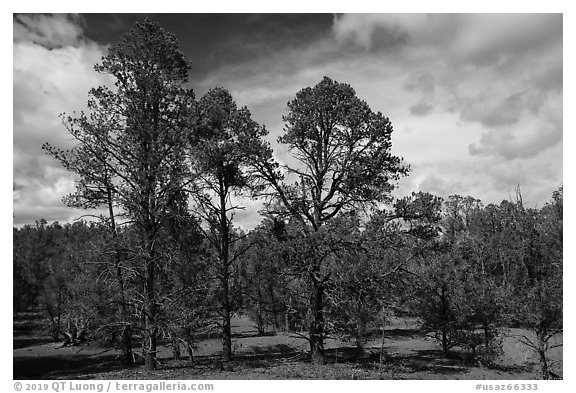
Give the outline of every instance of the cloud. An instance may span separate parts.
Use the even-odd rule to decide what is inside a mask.
[[[553,191],[563,184],[562,154],[562,146],[556,146],[540,154],[540,160],[520,159],[511,161],[501,158],[489,160],[476,168],[485,175],[487,182],[484,186],[493,196],[489,199],[498,200],[507,199],[507,195],[513,195],[516,186],[520,185],[527,206],[541,205],[551,197]]]
[[[527,107],[522,93],[516,93],[501,99],[491,99],[485,96],[479,97],[475,97],[466,101],[462,106],[460,117],[462,121],[476,121],[489,128],[501,126],[511,125],[518,122],[522,113]]]
[[[392,138],[394,154],[404,157],[414,170],[410,176],[400,182],[399,194],[423,188],[441,193],[457,193],[479,197],[485,202],[499,201],[520,182],[528,200],[546,197],[562,182],[562,93],[563,69],[562,15],[399,14],[348,14],[334,17],[331,27],[310,17],[303,28],[284,29],[295,21],[263,16],[254,19],[229,15],[218,22],[220,33],[207,35],[179,34],[184,50],[200,58],[199,73],[191,75],[191,85],[199,96],[209,89],[218,86],[226,87],[240,106],[247,105],[255,120],[267,126],[275,156],[284,163],[291,162],[290,154],[274,142],[283,131],[282,115],[286,114],[286,104],[302,88],[316,85],[324,75],[352,85],[361,99],[390,118],[395,128]],[[57,117],[57,113],[83,109],[88,88],[107,83],[91,70],[106,48],[85,37],[84,31],[91,31],[94,38],[109,25],[83,25],[89,18],[26,15],[25,19],[15,18],[14,63],[14,178],[19,206],[26,206],[29,193],[43,195],[41,190],[67,174],[46,171],[58,165],[40,152],[42,142],[51,141],[60,146],[72,144]],[[168,15],[163,25],[170,30],[185,32],[190,20],[186,15]],[[254,205],[237,215],[238,222],[249,227],[260,220]],[[107,35],[109,40],[116,40],[116,33]],[[214,23],[206,19],[202,26]],[[282,44],[274,45],[277,37]]]
[[[343,44],[348,44],[353,43],[367,50],[380,50],[403,46],[421,38],[422,33],[427,27],[433,17],[423,14],[347,14],[339,16],[335,16],[333,27],[333,32],[337,41]]]
[[[59,164],[45,155],[41,148],[45,141],[64,148],[74,145],[58,117],[61,112],[72,113],[86,108],[88,90],[92,87],[110,83],[107,77],[97,74],[92,68],[101,58],[107,48],[82,38],[81,18],[61,15],[16,15],[14,19],[13,74],[13,177],[18,189],[14,191],[14,224],[28,223],[34,214],[43,214],[34,218],[55,218],[64,214],[61,198],[73,189],[72,177]],[[69,210],[64,216],[71,217]]]
[[[340,44],[347,45],[353,44],[367,50],[376,50],[389,49],[401,46],[405,44],[409,38],[407,33],[400,24],[392,23],[382,23],[382,20],[378,14],[358,14],[337,16],[336,15],[333,27],[333,32],[336,39]]]
[[[413,165],[413,174],[399,182],[400,186],[393,194],[398,197],[404,196],[415,190],[433,193],[444,198],[454,194],[467,195],[480,199],[486,204],[491,203],[497,204],[513,195],[517,186],[520,185],[527,207],[540,206],[551,197],[553,191],[562,185],[563,181],[562,154],[562,147],[557,145],[539,154],[539,159],[519,158],[512,160],[508,160],[502,157],[480,158],[464,161],[448,157],[420,163]]]
[[[516,56],[519,52],[533,53],[554,43],[562,36],[563,14],[346,14],[334,18],[333,32],[338,41],[351,41],[367,49],[373,48],[381,36],[396,37],[396,41],[408,48],[440,50],[448,61],[456,59],[460,62],[482,65],[501,61],[503,56]]]
[[[524,158],[537,156],[543,151],[557,145],[561,145],[563,140],[562,113],[562,97],[556,93],[541,97],[543,102],[534,107],[532,113],[519,113],[515,115],[515,108],[530,108],[530,105],[504,104],[501,108],[504,117],[492,116],[488,118],[492,120],[492,129],[482,135],[479,141],[470,145],[469,150],[471,155],[499,156],[509,160],[520,157]],[[498,118],[498,122],[493,121]]]
[[[460,16],[461,30],[455,37],[450,50],[461,59],[477,65],[502,64],[512,59],[532,55],[550,46],[558,43],[558,38],[562,39],[563,14],[465,14]]]
[[[521,157],[524,158],[534,157],[540,154],[544,150],[557,145],[562,142],[563,137],[561,124],[553,122],[551,123],[543,123],[529,124],[519,133],[515,130],[508,128],[504,128],[496,130],[483,134],[479,142],[470,145],[469,150],[472,155],[495,156],[500,156],[508,160]]]
[[[427,72],[412,75],[407,79],[404,85],[408,91],[418,91],[423,93],[427,95],[433,95],[435,90],[436,81],[433,75]]]
[[[462,184],[458,181],[450,181],[438,176],[434,174],[430,174],[421,181],[418,186],[419,191],[427,192],[446,198],[457,193],[462,189]]]
[[[366,50],[361,60],[366,64],[376,64],[384,68],[383,74],[391,74],[398,70],[405,74],[402,86],[407,95],[396,93],[399,102],[414,102],[405,112],[413,118],[395,117],[414,132],[414,139],[419,133],[416,118],[425,116],[430,123],[425,129],[433,128],[440,121],[442,111],[455,114],[459,122],[443,124],[455,131],[465,125],[476,123],[482,127],[474,129],[475,141],[469,143],[466,149],[471,156],[498,157],[509,160],[539,156],[542,152],[562,142],[562,113],[550,114],[550,108],[562,108],[562,33],[563,19],[561,14],[456,14],[452,15],[392,14],[353,14],[335,17],[333,31],[338,43],[352,42]],[[378,51],[375,39],[384,32],[396,37],[402,37],[395,52]],[[373,83],[374,89],[390,86],[388,80]],[[359,65],[361,75],[369,65]]]
[[[410,114],[414,116],[425,116],[431,113],[434,108],[433,104],[431,102],[434,98],[436,87],[436,82],[434,76],[427,72],[418,73],[407,78],[404,84],[404,87],[407,91],[416,93],[422,97],[419,102],[413,105],[408,108]]]
[[[561,46],[557,46],[554,51],[548,54],[551,57],[547,63],[542,61],[540,64],[534,66],[533,70],[534,70],[529,82],[531,83],[534,88],[543,93],[551,91],[558,93],[562,91],[563,87],[563,65],[562,60],[563,58]]]
[[[77,45],[82,39],[82,18],[76,15],[66,14],[44,15],[21,14],[14,16],[13,31],[14,43],[29,42],[49,48],[59,48],[71,45]]]
[[[457,193],[479,197],[486,202],[499,202],[519,183],[524,186],[527,200],[539,202],[562,183],[562,159],[549,154],[562,148],[562,30],[557,27],[558,16],[529,17],[506,15],[511,19],[518,18],[513,24],[515,30],[503,41],[471,39],[482,32],[481,26],[490,18],[474,15],[408,17],[408,23],[403,26],[401,20],[379,15],[368,18],[348,15],[334,23],[347,22],[340,34],[357,43],[366,50],[348,62],[348,67],[356,67],[354,86],[362,86],[363,96],[371,106],[380,105],[398,130],[411,129],[410,133],[396,131],[393,137],[393,152],[406,158],[414,169],[410,177],[402,181],[396,195],[406,194],[415,189],[421,189],[445,195]],[[407,39],[393,54],[375,51],[371,41],[377,23],[383,23],[407,33]],[[493,27],[505,32],[505,18],[498,18]],[[471,27],[466,24],[470,19],[479,18]],[[553,164],[539,162],[546,156]],[[545,177],[533,180],[529,173]],[[491,57],[486,54],[493,50],[498,54]],[[465,49],[461,46],[468,41],[470,46]],[[406,102],[414,102],[406,111]],[[536,27],[534,32],[529,32],[532,24]],[[379,68],[381,73],[372,73]]]
[[[411,115],[418,116],[425,116],[432,112],[434,106],[429,103],[424,101],[420,101],[420,102],[416,104],[409,107],[409,111]]]

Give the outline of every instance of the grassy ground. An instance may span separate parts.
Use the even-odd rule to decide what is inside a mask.
[[[504,354],[495,368],[483,367],[472,361],[467,353],[455,351],[447,358],[443,356],[437,345],[432,339],[421,334],[413,320],[393,320],[386,333],[384,345],[386,357],[380,362],[381,337],[369,341],[363,354],[349,344],[332,339],[326,341],[327,365],[314,365],[309,362],[306,352],[309,346],[306,341],[291,334],[282,333],[272,336],[257,336],[250,321],[245,318],[236,318],[233,329],[235,334],[233,371],[222,371],[219,358],[221,347],[220,339],[211,339],[201,342],[195,354],[196,358],[193,365],[186,360],[176,361],[172,358],[171,347],[160,346],[159,358],[160,368],[152,373],[145,372],[141,364],[127,369],[121,365],[118,351],[86,346],[59,348],[59,344],[50,342],[31,327],[20,329],[15,322],[13,362],[15,379],[428,379],[537,379],[533,359],[529,351],[512,336],[524,332],[512,328],[504,339]],[[562,349],[558,348],[551,356],[558,363],[561,376]]]

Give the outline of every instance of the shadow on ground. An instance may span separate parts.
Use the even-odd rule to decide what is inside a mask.
[[[464,354],[456,353],[452,353],[446,358],[441,351],[435,350],[416,350],[406,354],[390,354],[385,352],[381,358],[380,352],[374,349],[360,350],[354,347],[346,347],[326,350],[326,360],[331,363],[355,363],[360,367],[367,370],[373,370],[377,369],[399,373],[415,373],[420,372],[445,375],[448,379],[451,375],[460,374],[465,374],[473,364],[471,360]]]
[[[118,360],[116,355],[100,355],[96,357],[89,355],[71,355],[67,356],[52,356],[30,357],[13,357],[13,379],[73,379],[77,378],[88,379],[90,374],[119,370],[126,367]]]
[[[34,346],[46,344],[55,341],[51,337],[47,336],[20,336],[13,338],[13,348],[16,349],[24,348]]]

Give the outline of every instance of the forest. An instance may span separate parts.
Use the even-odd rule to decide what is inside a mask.
[[[392,121],[360,99],[350,85],[324,77],[316,86],[302,88],[287,105],[283,132],[277,142],[292,154],[289,162],[280,163],[270,144],[266,127],[254,121],[248,108],[238,107],[228,90],[217,86],[198,98],[188,86],[189,65],[175,36],[148,19],[125,34],[94,69],[111,77],[115,85],[95,87],[89,92],[88,111],[60,117],[76,146],[69,150],[45,143],[42,149],[75,177],[76,191],[62,199],[66,206],[101,212],[67,224],[43,221],[13,229],[13,304],[15,324],[33,314],[40,321],[36,329],[61,348],[97,347],[116,351],[119,367],[151,373],[167,368],[167,358],[191,368],[206,364],[200,349],[205,340],[217,340],[219,347],[209,358],[209,366],[231,374],[250,362],[239,343],[243,333],[235,331],[236,320],[249,321],[255,337],[288,337],[303,344],[285,355],[299,364],[329,368],[339,361],[377,371],[366,378],[391,377],[390,370],[400,366],[387,349],[400,321],[413,321],[410,333],[432,343],[436,356],[488,369],[501,369],[507,341],[512,337],[528,354],[517,370],[529,370],[536,379],[562,379],[562,361],[550,354],[562,346],[563,316],[563,188],[556,189],[543,207],[526,207],[520,186],[499,204],[486,204],[472,196],[452,195],[446,198],[424,192],[403,192],[410,196],[395,198],[392,193],[398,180],[410,174],[410,165],[392,153]],[[236,224],[235,215],[252,207],[251,199],[262,203],[260,224],[249,231]]]

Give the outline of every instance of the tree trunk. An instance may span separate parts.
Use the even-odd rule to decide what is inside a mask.
[[[194,353],[192,345],[189,341],[186,346],[187,351],[188,355],[188,359],[189,363],[194,363],[195,358],[194,357]]]
[[[278,316],[278,309],[276,304],[276,300],[274,294],[273,286],[270,283],[269,288],[269,290],[271,302],[273,319],[274,333],[275,335],[278,330],[280,330],[280,326]]]
[[[317,257],[311,258],[311,280],[313,285],[310,302],[310,309],[312,313],[313,320],[310,326],[310,335],[311,357],[312,363],[317,364],[325,364],[324,345],[323,341],[325,332],[324,309],[324,282],[321,276],[321,264],[322,260]],[[317,176],[316,191],[311,193],[314,201],[314,224],[313,222],[314,231],[318,231],[322,223],[322,202],[323,176]],[[322,148],[319,143],[317,146],[319,159],[318,166],[321,168],[323,164]],[[306,183],[301,179],[303,185]]]
[[[364,335],[365,325],[363,320],[361,316],[357,316],[357,321],[356,343],[357,348],[362,355],[364,352]]]
[[[52,324],[52,337],[56,343],[57,341],[58,343],[61,333],[61,318],[60,303],[61,295],[59,291],[58,295],[57,314],[55,319],[51,314],[50,310],[48,310]]]
[[[180,341],[176,334],[172,333],[171,342],[172,340],[172,346],[173,358],[178,361],[181,360]]]
[[[151,302],[151,299],[146,299],[148,300],[146,305],[147,313],[145,320],[145,346],[143,349],[145,360],[145,370],[152,371],[156,369],[157,339],[157,327],[155,323],[155,319],[154,306]]]
[[[225,362],[230,362],[232,359],[232,351],[231,328],[231,320],[229,312],[225,311],[226,314],[223,319],[222,332],[222,341],[223,347],[222,360]]]
[[[381,326],[381,341],[379,359],[379,370],[381,373],[383,367],[386,362],[385,343],[385,338],[386,320],[384,315],[383,318]]]
[[[257,318],[257,335],[259,336],[263,336],[265,335],[265,331],[263,319],[260,313],[258,313]]]
[[[488,321],[485,317],[483,323],[484,332],[484,336],[486,353],[488,354],[491,342],[493,338],[493,334],[490,330],[490,326]]]
[[[264,316],[263,314],[264,312],[262,304],[263,304],[263,296],[262,296],[260,288],[258,286],[257,295],[258,293],[257,309],[257,313],[256,317],[257,321],[257,334],[261,336],[265,335],[264,320]]]
[[[450,316],[449,313],[449,302],[447,293],[447,289],[442,285],[441,292],[441,300],[442,308],[443,324],[441,328],[442,340],[442,348],[444,356],[448,355],[449,346],[448,333],[448,325]]]
[[[546,343],[543,337],[538,333],[538,354],[540,370],[541,379],[546,380],[551,379],[551,376],[548,361],[546,354]]]
[[[222,333],[222,341],[223,347],[222,358],[224,362],[229,362],[232,360],[231,325],[232,306],[230,296],[230,289],[229,285],[230,277],[230,224],[227,216],[226,201],[228,190],[223,178],[219,179],[220,214],[219,221],[221,241],[220,248],[220,259],[222,294],[222,310],[223,314]]]
[[[128,323],[124,328],[122,332],[122,342],[124,358],[126,364],[131,366],[134,362],[134,356],[132,350],[132,326]]]
[[[187,326],[185,330],[185,339],[184,341],[188,355],[188,359],[189,363],[193,363],[195,359],[194,356],[194,335],[191,327]]]
[[[120,266],[119,255],[118,249],[116,252],[117,274],[120,295],[120,303],[119,310],[121,322],[123,322],[126,324],[123,329],[121,338],[122,342],[122,348],[124,356],[124,362],[128,365],[133,365],[134,361],[134,356],[132,352],[132,327],[129,320],[128,311],[126,305],[126,298],[124,288],[124,282]]]
[[[223,268],[221,281],[222,287],[222,314],[223,318],[222,325],[222,346],[223,344],[222,358],[224,362],[229,362],[232,358],[231,322],[232,309],[230,301],[229,287],[228,254],[227,243],[223,254],[221,258],[222,268]]]
[[[546,355],[544,351],[539,351],[539,362],[541,374],[541,379],[546,380],[550,379],[550,373]]]
[[[156,309],[155,286],[155,264],[154,229],[148,228],[147,248],[148,254],[145,259],[146,263],[146,292],[145,313],[145,327],[146,347],[144,351],[145,353],[145,369],[151,371],[156,369],[157,337],[158,329],[156,325]]]
[[[133,365],[134,361],[134,357],[132,351],[132,329],[128,319],[128,312],[126,302],[124,283],[124,279],[121,266],[122,258],[119,246],[119,239],[118,232],[116,227],[114,210],[113,205],[112,187],[107,183],[106,192],[107,190],[107,201],[109,213],[110,225],[110,229],[112,234],[115,247],[114,255],[115,259],[117,280],[118,280],[118,288],[120,295],[120,301],[119,310],[121,322],[127,323],[122,332],[122,344],[125,364],[129,365]]]
[[[317,364],[325,364],[324,347],[323,336],[324,338],[324,307],[323,303],[324,289],[323,285],[315,279],[313,279],[314,287],[313,295],[311,298],[311,307],[313,311],[313,320],[310,326],[310,335],[311,357],[312,363]]]
[[[444,326],[442,328],[442,348],[444,356],[447,356],[448,354],[448,337],[447,328],[448,327]]]
[[[152,371],[156,369],[156,362],[157,342],[156,332],[147,329],[146,336],[146,343],[147,347],[145,350],[145,370]]]
[[[188,359],[189,363],[194,363],[195,360],[193,348],[191,344],[189,343],[188,343],[186,348],[187,348],[188,355]]]

